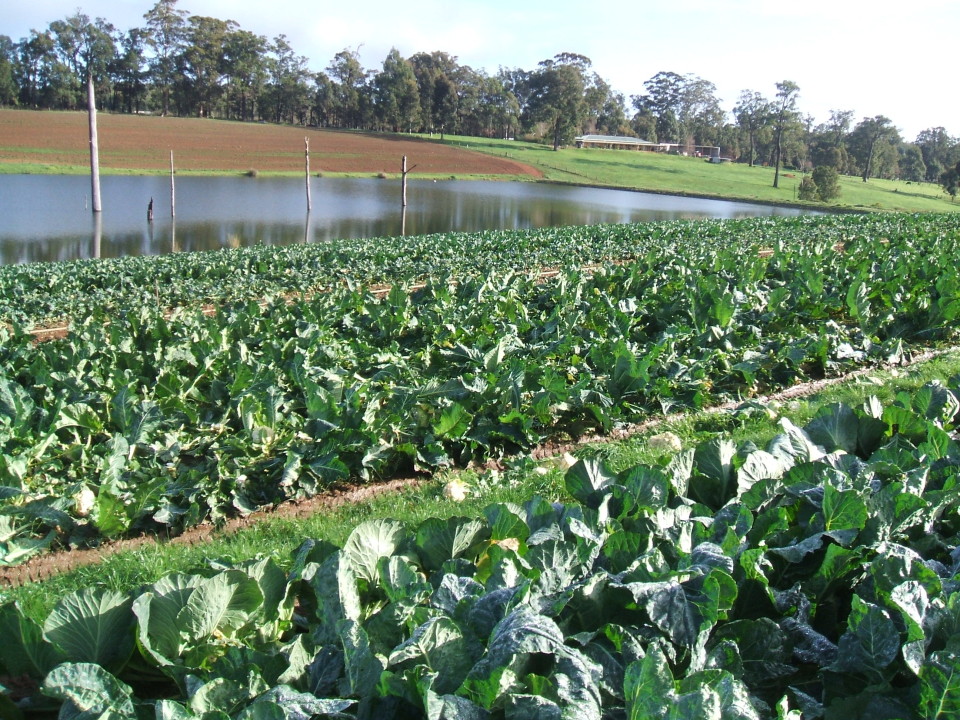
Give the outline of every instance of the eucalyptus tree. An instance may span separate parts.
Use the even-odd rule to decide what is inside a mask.
[[[333,93],[335,100],[335,125],[342,127],[362,128],[366,121],[367,98],[368,90],[366,74],[359,60],[358,50],[345,49],[336,54],[326,70],[333,83]]]
[[[631,96],[631,101],[639,117],[652,117],[657,141],[663,143],[680,143],[682,132],[678,120],[678,112],[684,79],[682,75],[669,71],[661,71],[643,83],[646,94]]]
[[[416,53],[408,59],[416,77],[420,106],[420,125],[422,129],[431,132],[435,129],[442,131],[452,126],[456,116],[457,92],[455,79],[459,68],[456,57],[440,51]]]
[[[72,85],[75,89],[74,107],[82,106],[84,93],[90,83],[94,86],[109,79],[108,71],[116,53],[116,47],[113,35],[115,28],[101,17],[92,22],[88,15],[79,12],[64,19],[51,22],[49,28],[54,41],[53,48],[59,62],[69,70],[73,79]]]
[[[64,20],[51,22],[50,29],[55,38],[55,48],[63,63],[68,67],[85,83],[88,115],[91,177],[91,209],[96,214],[101,212],[98,136],[96,114],[96,84],[106,78],[109,65],[115,54],[115,47],[112,35],[115,28],[100,17],[92,23],[88,16],[78,12]]]
[[[496,105],[496,115],[500,124],[503,137],[513,139],[519,130],[520,118],[521,114],[519,101],[512,91],[503,83],[499,74],[492,78],[497,89],[491,97]]]
[[[960,161],[960,139],[952,138],[943,127],[931,127],[920,132],[914,142],[920,149],[926,169],[925,180],[932,182],[938,182],[941,174],[956,161]]]
[[[141,112],[148,90],[145,52],[146,46],[146,30],[134,27],[118,37],[117,53],[110,65],[110,72],[115,99],[114,108],[128,113]]]
[[[846,146],[846,142],[854,112],[845,110],[831,110],[829,120],[815,127],[810,135],[808,142],[810,159],[815,166],[829,166],[835,168],[838,172],[847,173],[851,171],[851,160]]]
[[[199,117],[209,117],[216,114],[216,109],[223,93],[223,81],[227,64],[225,49],[228,36],[237,30],[238,25],[235,21],[203,16],[191,16],[188,20],[186,32],[184,36],[185,44],[177,58],[179,78],[176,84],[178,104],[181,110],[195,114]]]
[[[831,110],[830,117],[823,127],[824,131],[828,134],[833,146],[838,147],[843,146],[850,129],[854,115],[854,110]]]
[[[587,115],[587,106],[585,101],[586,75],[592,62],[584,56],[568,53],[562,53],[549,60],[542,61],[531,77],[531,95],[528,108],[528,122],[533,123],[543,123],[547,128],[554,150],[558,150],[560,146],[571,141],[580,129]]]
[[[633,116],[630,121],[630,128],[637,137],[652,142],[659,142],[659,136],[657,130],[657,118],[648,110],[638,110]]]
[[[519,117],[526,116],[532,92],[532,75],[530,71],[519,68],[508,68],[500,67],[496,75],[506,91],[516,100]]]
[[[270,54],[266,64],[269,74],[269,81],[266,88],[265,97],[271,108],[269,118],[275,122],[306,123],[310,114],[312,91],[310,85],[312,76],[308,68],[308,59],[304,56],[297,55],[287,40],[286,35],[278,35],[269,47]]]
[[[456,83],[448,76],[444,74],[436,78],[433,88],[431,103],[431,111],[432,127],[439,129],[442,140],[446,131],[453,128],[457,118],[458,102],[458,93]]]
[[[330,125],[335,111],[335,100],[333,83],[328,75],[323,72],[319,72],[314,75],[313,99],[311,110],[311,122],[320,127],[326,127]]]
[[[889,175],[893,174],[889,169],[891,158],[895,163],[896,157],[896,148],[901,141],[899,134],[897,130],[890,119],[882,115],[878,115],[871,118],[864,118],[849,135],[848,142],[851,152],[858,161],[861,172],[862,181],[866,183],[871,176],[885,174]],[[877,164],[888,167],[887,173],[877,172]],[[894,148],[894,154],[890,154],[890,146]],[[885,162],[877,163],[882,156]]]
[[[902,144],[900,147],[900,158],[899,165],[901,178],[913,182],[921,182],[925,179],[927,170],[923,157],[921,149],[915,144]]]
[[[378,121],[395,132],[412,130],[420,118],[420,99],[416,75],[410,62],[403,58],[396,48],[391,49],[382,64],[382,70],[373,77],[373,93],[375,112]]]
[[[149,62],[149,66],[152,82],[160,97],[160,106],[162,115],[169,115],[173,87],[177,77],[177,59],[184,47],[188,13],[176,7],[178,0],[159,0],[144,16],[147,34],[146,41],[154,54]]]
[[[476,135],[487,137],[512,137],[518,125],[520,113],[518,102],[511,92],[505,87],[503,79],[500,75],[489,75],[479,71],[476,75],[478,93],[473,108],[462,129]]]
[[[955,200],[957,195],[960,190],[960,162],[957,162],[956,166],[948,169],[941,174],[938,180],[943,189]]]
[[[758,135],[763,128],[770,126],[773,115],[773,104],[758,92],[744,89],[740,94],[737,105],[733,107],[733,114],[739,128],[747,136],[748,158],[749,167],[754,167],[756,155]]]
[[[626,116],[624,95],[613,90],[609,83],[594,72],[588,78],[585,93],[587,124],[599,133],[614,135],[620,135],[632,132],[629,127]]]
[[[684,133],[684,140],[691,137],[695,145],[718,145],[720,133],[725,121],[725,115],[716,96],[716,86],[711,82],[697,76],[687,75],[682,86],[678,118]]]
[[[451,130],[455,133],[469,135],[481,135],[483,122],[481,115],[484,92],[484,73],[466,65],[462,65],[457,67],[452,81],[456,90],[455,117]]]
[[[227,34],[224,47],[224,72],[226,84],[227,104],[228,115],[242,120],[252,120],[256,118],[257,102],[268,78],[267,55],[268,44],[266,38],[246,30],[237,29]]]
[[[16,58],[16,47],[11,38],[5,35],[0,35],[0,106],[12,106],[17,104],[17,87],[15,81],[14,71]]]
[[[671,71],[661,71],[643,83],[646,94],[630,96],[637,111],[647,111],[658,118],[668,111],[672,111],[676,114],[680,101],[684,80],[683,76]]]
[[[14,70],[14,76],[18,87],[20,104],[29,107],[55,107],[54,97],[61,91],[56,87],[58,76],[66,80],[69,76],[65,68],[60,68],[54,50],[54,40],[48,31],[31,30],[30,36],[21,40],[16,46],[17,57]]]
[[[773,187],[778,188],[784,136],[788,123],[795,121],[797,116],[796,107],[799,91],[799,86],[794,82],[786,80],[776,84],[777,92],[774,108],[774,130],[775,138],[774,155],[775,173]]]
[[[655,120],[656,133],[658,142],[701,145],[716,145],[725,122],[725,115],[716,96],[716,88],[713,83],[692,74],[683,75],[670,71],[660,71],[644,83],[646,94],[630,96],[632,103],[640,116],[651,115]]]

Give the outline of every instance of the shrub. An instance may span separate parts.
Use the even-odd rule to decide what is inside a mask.
[[[812,178],[816,188],[816,193],[820,200],[827,202],[834,199],[840,195],[839,177],[837,171],[834,167],[827,165],[822,165],[813,169]]]
[[[813,201],[817,199],[817,186],[813,179],[809,177],[804,177],[799,186],[798,195],[801,200]]]

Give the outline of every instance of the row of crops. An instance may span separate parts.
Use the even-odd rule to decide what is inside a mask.
[[[809,246],[803,262],[795,255],[773,264],[769,273],[788,283],[802,283],[809,276],[809,291],[815,294],[822,272],[811,272],[811,266],[856,265],[835,280],[867,278],[877,274],[862,269],[877,261],[893,274],[909,254],[956,235],[960,223],[954,214],[918,216],[830,216],[552,228],[515,232],[497,231],[370,240],[344,240],[329,244],[250,248],[213,252],[0,267],[0,321],[28,324],[82,317],[98,310],[114,312],[134,307],[169,307],[262,298],[275,294],[315,292],[343,285],[366,287],[414,282],[431,277],[479,278],[535,268],[580,268],[600,263],[636,260],[657,263],[664,255],[688,262],[691,270],[724,273],[734,257],[743,258],[798,244]],[[848,248],[845,258],[829,259],[836,248]],[[893,245],[889,256],[881,245],[887,238]],[[941,257],[936,249],[929,262],[938,263]]]
[[[524,719],[528,718],[730,720],[870,719],[945,720],[960,716],[960,453],[955,430],[960,417],[960,377],[883,405],[872,399],[860,407],[828,406],[803,429],[790,423],[763,448],[718,437],[648,464],[614,473],[597,460],[581,460],[565,474],[570,503],[490,504],[479,518],[429,519],[413,528],[385,519],[359,525],[341,547],[308,539],[283,570],[269,558],[168,577],[129,593],[89,588],[65,596],[41,623],[26,616],[17,605],[0,606],[0,676],[19,678],[18,707],[0,693],[0,711],[59,712],[59,717],[268,720],[330,718]]]
[[[575,228],[510,234],[450,235],[412,241],[405,255],[394,240],[333,248],[318,246],[46,266],[49,306],[33,318],[47,317],[52,307],[74,319],[68,337],[39,344],[15,322],[0,342],[0,563],[13,565],[50,546],[83,544],[136,532],[171,531],[320,492],[339,480],[441,468],[523,451],[551,438],[604,430],[659,412],[753,394],[875,363],[903,359],[919,346],[955,339],[960,311],[960,218],[952,217],[855,217]],[[40,268],[3,268],[7,300],[27,312],[42,293]],[[298,288],[327,288],[291,304],[278,269],[292,256],[317,274]],[[209,298],[200,281],[229,293],[272,291],[263,301],[227,300],[210,316],[195,301]],[[137,302],[136,290],[160,286],[168,295],[159,303]],[[361,274],[393,286],[380,296],[356,281]],[[540,270],[565,254],[576,259],[547,278]],[[326,268],[317,260],[331,254],[343,257]],[[166,314],[165,309],[192,297],[194,302]],[[91,282],[104,288],[104,296],[90,295]],[[600,259],[636,257],[627,264]],[[163,283],[147,282],[150,269]]]

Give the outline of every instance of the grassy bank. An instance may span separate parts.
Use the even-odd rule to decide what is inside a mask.
[[[467,149],[472,149],[515,160],[539,168],[547,181],[575,184],[591,185],[695,196],[737,199],[766,203],[817,206],[830,209],[885,210],[912,212],[960,212],[960,203],[952,202],[939,185],[872,179],[866,184],[858,177],[840,177],[841,193],[838,199],[829,203],[805,203],[798,200],[797,189],[803,176],[800,172],[781,171],[779,188],[773,188],[774,168],[731,163],[711,164],[703,159],[644,152],[567,148],[554,152],[550,146],[521,142],[465,137],[448,137],[445,142]]]

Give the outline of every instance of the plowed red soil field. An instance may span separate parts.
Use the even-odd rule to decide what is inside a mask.
[[[172,149],[177,172],[219,171],[304,172],[304,137],[310,140],[311,172],[370,174],[399,174],[403,155],[417,175],[541,177],[539,171],[521,163],[425,140],[398,135],[348,132],[256,123],[245,123],[204,119],[98,114],[98,128],[101,169],[152,172],[168,170]],[[89,143],[86,113],[15,110],[0,110],[0,165],[28,164],[42,167],[89,167]]]

